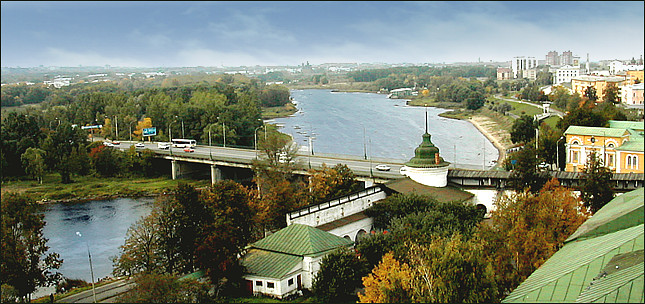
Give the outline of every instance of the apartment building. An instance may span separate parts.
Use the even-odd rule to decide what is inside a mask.
[[[569,82],[574,78],[580,76],[580,67],[578,66],[565,65],[553,71],[553,78],[554,76],[553,83],[554,85],[558,85],[562,83]]]
[[[614,85],[620,89],[626,82],[625,77],[615,76],[579,76],[571,79],[572,92],[580,94],[580,96],[584,96],[586,91],[588,87],[594,87],[596,91],[596,96],[598,97],[598,101],[602,101],[605,93],[606,88],[610,85]],[[618,95],[620,98],[621,94],[620,90]]]
[[[528,57],[521,56],[517,57],[514,57],[511,63],[511,67],[513,74],[513,78],[527,78],[533,80],[535,80],[535,77],[529,78],[529,76],[536,75],[536,69],[538,65],[538,60],[534,57]],[[533,73],[529,72],[529,71],[533,70]]]
[[[621,93],[621,102],[628,105],[644,105],[644,83],[640,82],[642,83],[627,85],[623,86]]]

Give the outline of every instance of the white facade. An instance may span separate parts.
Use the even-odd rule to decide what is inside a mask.
[[[429,168],[419,168],[404,166],[405,170],[405,175],[409,177],[413,180],[419,183],[427,186],[440,187],[445,187],[447,183],[448,166]]]
[[[522,56],[520,57],[514,57],[511,63],[511,67],[513,72],[514,78],[518,78],[523,77],[523,72],[528,70],[535,69],[538,65],[536,57],[526,57]]]
[[[621,92],[621,99],[622,103],[629,105],[643,105],[644,93],[644,83],[638,83],[640,84],[629,85],[623,86]]]
[[[558,85],[562,83],[569,82],[571,82],[571,79],[580,76],[580,67],[578,66],[573,66],[567,65],[562,67],[555,70],[554,75],[554,85]]]
[[[638,65],[624,64],[622,61],[616,60],[609,62],[609,72],[611,75],[615,75],[620,72],[632,70],[643,70],[644,66],[642,65]]]

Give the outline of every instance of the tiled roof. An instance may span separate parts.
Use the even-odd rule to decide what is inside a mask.
[[[324,231],[330,231],[336,228],[344,226],[350,223],[352,223],[369,217],[362,211],[357,213],[356,213],[339,219],[322,225],[315,227],[317,228]]]
[[[628,121],[623,121],[609,120],[609,124],[610,128],[628,129],[639,130],[643,130],[645,127],[645,122],[641,121],[642,122]]]
[[[642,136],[630,136],[630,140],[624,143],[620,146],[615,149],[621,151],[626,151],[641,152],[645,151],[645,143]]]
[[[441,202],[463,202],[472,198],[474,194],[465,191],[450,187],[434,187],[421,184],[407,177],[405,178],[399,179],[385,183],[384,186],[389,189],[398,193],[405,194],[409,194],[414,193],[418,195],[423,195],[430,196]]]
[[[630,133],[625,129],[606,128],[600,127],[575,126],[569,126],[563,134],[581,135],[594,136],[617,137],[622,137]]]
[[[316,256],[339,247],[346,247],[352,245],[352,241],[332,234],[310,226],[299,224],[292,224],[252,244],[251,248],[261,249],[275,252],[301,256]]]
[[[245,255],[242,261],[242,265],[245,267],[248,274],[272,278],[281,279],[295,270],[301,263],[303,258],[300,256],[255,249],[250,249]]]
[[[643,211],[644,198],[643,187],[615,198],[582,225],[556,253],[534,272],[508,296],[501,302],[635,302],[642,303],[644,299],[643,278],[643,260],[644,236]]]

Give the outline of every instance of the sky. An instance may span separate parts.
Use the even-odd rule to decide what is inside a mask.
[[[548,51],[571,51],[585,61],[588,52],[591,61],[639,58],[644,54],[644,1],[587,1],[465,2],[456,1],[440,2],[359,1],[355,2],[302,1],[292,2],[254,1],[175,2],[171,1],[115,2],[1,1],[0,66],[7,67],[63,66],[163,67],[224,66],[228,67],[263,65],[267,66],[333,63],[443,63],[488,61],[505,62],[516,56],[532,56],[543,61]]]

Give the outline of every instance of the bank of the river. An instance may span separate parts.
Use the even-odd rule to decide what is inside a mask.
[[[2,192],[15,192],[24,194],[41,203],[80,202],[95,200],[100,200],[129,197],[152,197],[161,194],[169,189],[175,188],[180,181],[162,177],[158,178],[142,178],[138,177],[126,178],[76,177],[74,183],[66,184],[59,183],[60,177],[56,174],[47,174],[43,180],[43,184],[39,184],[37,181],[27,180],[4,182],[2,186]],[[211,181],[203,181],[181,180],[184,182],[192,184],[196,187],[206,187]]]

